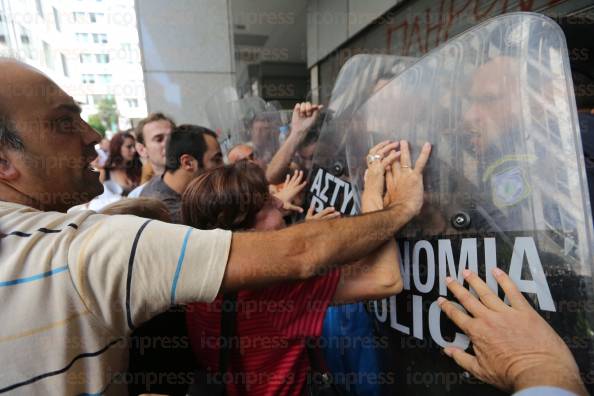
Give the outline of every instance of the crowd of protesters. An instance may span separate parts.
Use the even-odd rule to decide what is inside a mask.
[[[303,194],[316,143],[316,126],[322,107],[303,102],[295,106],[288,136],[275,154],[261,148],[269,133],[263,120],[255,120],[254,141],[232,147],[225,159],[214,131],[200,125],[178,124],[165,114],[155,113],[142,120],[133,131],[118,132],[107,143],[80,118],[80,107],[47,77],[17,61],[1,61],[0,85],[51,93],[43,97],[12,95],[8,89],[0,93],[0,258],[4,279],[20,280],[0,289],[4,308],[0,313],[5,330],[0,336],[0,392],[59,394],[110,394],[158,392],[172,394],[286,395],[323,394],[312,376],[318,364],[315,351],[326,309],[332,305],[392,296],[402,290],[398,248],[393,235],[420,212],[423,199],[423,170],[430,157],[431,145],[425,144],[415,162],[406,141],[385,141],[370,149],[361,204],[362,216],[343,217],[331,207],[317,213],[303,206]],[[472,338],[474,355],[452,347],[443,351],[471,374],[503,390],[523,394],[586,395],[573,355],[555,331],[534,311],[504,272],[496,270],[493,275],[508,297],[508,306],[469,270],[463,274],[476,295],[449,278],[447,287],[472,316],[441,298],[440,309]],[[74,159],[77,166],[51,170],[31,165],[54,155]],[[173,348],[155,348],[151,357],[144,342],[162,337],[177,345]],[[62,134],[64,118],[77,133]],[[287,219],[294,223],[297,212],[306,220],[287,227]],[[150,383],[151,375],[159,374],[159,384]]]

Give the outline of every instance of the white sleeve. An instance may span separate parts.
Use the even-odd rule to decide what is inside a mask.
[[[119,332],[130,332],[141,323],[164,311],[171,305],[193,302],[209,302],[214,300],[220,289],[228,258],[231,242],[231,232],[220,230],[203,231],[189,227],[129,216],[115,216],[91,215],[80,227],[70,246],[68,262],[75,287],[89,310],[99,317],[111,328]]]
[[[560,388],[555,387],[543,386],[533,387],[522,390],[513,394],[513,396],[576,396],[574,393]]]
[[[146,185],[148,183],[145,183],[137,187],[130,192],[127,197],[130,198],[139,198],[141,193]]]

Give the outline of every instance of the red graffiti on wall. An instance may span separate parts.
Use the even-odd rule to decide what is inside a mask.
[[[471,25],[478,23],[487,17],[512,11],[533,11],[535,7],[535,0],[519,0],[517,6],[509,8],[509,0],[493,0],[487,4],[482,0],[466,0],[462,2],[455,0],[439,0],[423,11],[412,15],[404,15],[403,19],[389,23],[387,30],[387,46],[388,52],[392,52],[392,44],[396,42],[400,43],[400,55],[407,56],[413,53],[424,54],[431,48],[435,47],[449,38],[455,23],[459,23],[461,18],[468,18]],[[549,0],[545,6],[552,6],[565,0]]]

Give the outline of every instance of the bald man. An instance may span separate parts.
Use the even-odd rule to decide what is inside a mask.
[[[248,145],[244,144],[240,144],[233,147],[229,152],[227,157],[230,164],[233,164],[239,161],[243,160],[254,161],[254,151],[252,147]]]
[[[211,301],[220,293],[292,280],[308,279],[335,265],[341,265],[361,259],[381,246],[420,211],[423,200],[423,170],[429,158],[430,146],[426,144],[413,168],[407,143],[400,141],[400,160],[394,162],[387,182],[386,209],[357,217],[313,222],[270,232],[233,233],[221,230],[206,231],[130,216],[107,216],[85,211],[69,214],[62,213],[70,206],[81,204],[101,193],[102,185],[90,166],[96,155],[94,148],[101,138],[80,116],[80,109],[71,97],[38,71],[15,61],[0,60],[0,250],[0,368],[0,393],[73,395],[78,394],[122,395],[127,393],[126,363],[128,335],[139,325],[176,304]],[[390,150],[372,160],[388,164],[399,155]]]

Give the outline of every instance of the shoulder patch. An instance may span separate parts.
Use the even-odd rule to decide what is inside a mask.
[[[493,199],[493,201],[497,207],[505,207],[514,205],[520,202],[524,199],[531,193],[531,189],[521,168],[519,166],[505,169],[501,172],[492,175],[491,180],[491,188]]]

